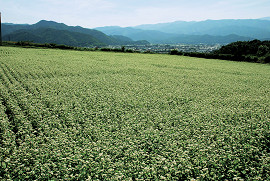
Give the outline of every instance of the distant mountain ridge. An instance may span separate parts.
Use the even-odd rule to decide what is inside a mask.
[[[235,19],[219,20],[193,21],[189,22],[185,21],[179,21],[167,23],[152,24],[148,24],[131,27],[124,27],[114,26],[100,27],[93,29],[84,28],[79,26],[68,26],[63,23],[59,23],[52,21],[41,20],[37,23],[32,25],[24,24],[18,24],[6,23],[2,24],[2,30],[3,40],[20,41],[33,41],[39,43],[52,43],[69,45],[74,46],[96,46],[137,44],[141,44],[143,45],[151,43],[156,44],[177,44],[181,43],[196,44],[202,43],[215,44],[217,43],[226,44],[237,41],[246,41],[255,39],[264,40],[270,40],[270,17],[266,17],[259,19],[247,19],[233,20]]]
[[[270,22],[270,17],[264,17],[259,19],[263,20],[269,20]]]
[[[169,23],[151,24],[142,25],[133,27],[136,28],[146,30],[153,30],[160,31],[166,33],[186,34],[193,35],[206,35],[204,34],[219,36],[224,36],[232,34],[260,39],[266,38],[270,38],[270,21],[262,19],[226,19],[224,20],[217,20],[195,21],[188,22],[184,21],[178,21]]]
[[[138,39],[144,39],[152,43],[230,43],[236,41],[242,41],[256,39],[265,40],[270,39],[270,22],[267,17],[261,19],[244,19],[236,20],[232,19],[220,20],[193,21],[189,22],[185,21],[179,21],[167,23],[152,24],[148,24],[131,27],[126,27],[124,28],[115,26],[109,27],[101,27],[95,28],[109,35],[123,35],[131,38],[135,40]]]
[[[24,25],[13,24],[7,23],[9,24],[2,24],[2,30],[3,40],[18,41],[32,41],[38,43],[50,43],[63,44],[71,46],[80,46],[84,47],[91,46],[119,45],[132,44],[136,44],[140,43],[149,44],[149,42],[145,41],[134,41],[126,37],[125,41],[123,41],[123,37],[109,36],[97,30],[84,28],[79,26],[68,26],[62,23],[58,23],[53,21],[42,20],[37,23],[32,25],[22,24]]]
[[[28,30],[23,30],[25,29],[18,30],[10,34],[4,36],[3,38],[4,40],[19,41],[32,41],[36,43],[49,43],[62,44],[71,46],[88,47],[93,45],[98,46],[105,46],[106,44],[102,42],[90,35],[85,34],[76,32],[72,32],[65,30],[59,30],[51,28],[36,28],[38,29]]]
[[[190,44],[197,44],[201,43],[208,44],[215,44],[219,43],[221,44],[225,44],[237,41],[246,41],[253,40],[254,38],[236,35],[235,34],[223,35],[225,36],[211,35],[205,34],[201,35],[185,34],[167,33],[155,30],[144,30],[128,27],[127,28],[115,27],[109,28],[111,27],[101,27],[96,29],[103,32],[108,35],[122,35],[130,38],[134,40],[138,40],[143,39],[155,44],[177,44],[181,43]]]

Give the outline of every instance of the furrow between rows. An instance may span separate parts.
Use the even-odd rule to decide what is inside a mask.
[[[0,74],[8,93],[12,98],[17,106],[18,106],[25,118],[24,122],[28,122],[31,127],[32,132],[35,136],[39,136],[41,131],[45,129],[50,125],[49,127],[55,127],[55,122],[57,126],[64,121],[64,117],[58,117],[59,113],[59,109],[52,109],[51,104],[48,104],[47,100],[42,100],[38,87],[32,88],[31,85],[26,85],[23,81],[18,78],[18,73],[5,64],[1,63],[0,66]],[[54,119],[54,123],[52,125],[46,120],[50,119],[50,118]],[[8,108],[9,117],[12,119],[12,115]]]
[[[2,101],[2,103],[5,108],[5,113],[9,121],[11,126],[11,130],[13,131],[16,136],[16,143],[18,147],[20,145],[19,140],[23,140],[22,135],[25,134],[30,134],[35,133],[36,135],[36,130],[34,132],[33,129],[36,129],[36,124],[34,118],[32,121],[31,116],[29,113],[28,99],[31,95],[26,90],[22,88],[21,84],[14,78],[4,66],[0,64],[0,71],[1,79],[3,83],[1,83],[1,94],[0,94]]]

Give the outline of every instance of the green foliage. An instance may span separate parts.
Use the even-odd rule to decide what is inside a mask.
[[[65,45],[50,43],[41,44],[39,43],[35,43],[27,41],[21,41],[17,42],[5,42],[5,45],[8,46],[18,46],[26,48],[44,48],[61,49],[70,49],[79,50],[80,48],[73,47]],[[88,50],[90,49],[86,49],[84,50]]]
[[[179,52],[179,51],[175,49],[170,51],[170,55],[182,55],[182,52]]]
[[[263,63],[270,63],[270,55],[268,53],[267,57],[266,55],[263,61]]]
[[[221,49],[216,52],[217,53],[224,54],[243,55],[250,55],[248,54],[254,55],[262,53],[260,51],[264,51],[263,53],[267,53],[265,52],[269,51],[270,45],[270,41],[266,41],[254,40],[252,41],[240,41],[232,43],[222,47]]]
[[[252,41],[240,41],[229,44],[225,46],[223,46],[218,50],[211,53],[188,52],[182,53],[186,56],[205,58],[214,59],[219,59],[235,61],[255,62],[258,63],[269,63],[268,57],[270,54],[270,41],[266,41],[254,40]],[[173,54],[177,53],[174,50]]]
[[[122,46],[121,49],[122,52],[125,52],[125,46]]]
[[[53,49],[28,49],[9,47],[0,47],[0,180],[146,180],[269,180],[270,168],[270,129],[269,83],[270,69],[269,65],[194,58],[190,57],[153,54],[136,54],[104,52],[68,51]]]
[[[269,46],[265,45],[260,45],[258,48],[258,52],[256,53],[260,56],[263,56],[268,53],[270,52],[270,48],[269,50],[270,46],[270,44],[269,42]]]

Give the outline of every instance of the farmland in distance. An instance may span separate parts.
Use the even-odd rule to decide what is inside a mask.
[[[40,49],[28,49],[9,47],[0,47],[0,179],[25,180],[47,180],[67,179],[90,180],[188,180],[192,179],[203,180],[207,179],[212,180],[266,180],[270,179],[270,65],[194,58],[189,57],[151,54],[136,54],[105,52],[94,52]]]

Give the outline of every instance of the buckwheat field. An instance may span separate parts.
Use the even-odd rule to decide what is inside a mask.
[[[165,55],[151,54],[78,51],[0,47],[0,180],[154,180],[270,180],[270,66],[265,64],[248,63]]]

